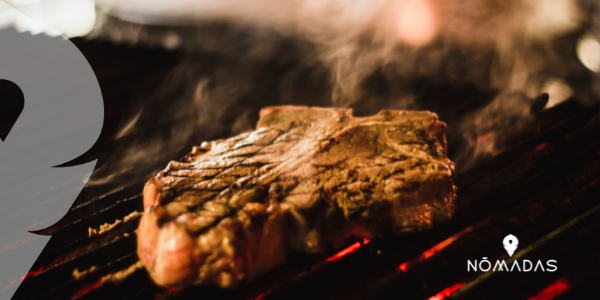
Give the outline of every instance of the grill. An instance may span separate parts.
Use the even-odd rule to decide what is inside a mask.
[[[424,232],[380,239],[350,241],[345,249],[330,250],[321,254],[294,254],[287,264],[254,281],[230,290],[209,286],[200,286],[179,290],[155,286],[143,268],[137,268],[136,233],[139,215],[101,234],[89,237],[88,227],[96,228],[143,209],[141,192],[144,182],[127,182],[124,187],[107,194],[97,187],[89,186],[84,189],[67,215],[44,233],[53,236],[28,274],[24,277],[13,299],[319,299],[508,299],[571,299],[594,294],[594,284],[600,277],[600,121],[596,117],[600,106],[583,106],[575,99],[569,99],[553,107],[537,112],[532,119],[503,131],[483,135],[472,143],[485,143],[486,137],[500,134],[501,152],[480,161],[466,171],[457,173],[458,200],[456,214],[449,222]],[[74,162],[88,160],[96,156],[106,160],[112,148],[109,137],[121,120],[118,113],[133,94],[144,92],[163,79],[184,56],[180,52],[112,45],[108,43],[75,39],[75,43],[88,58],[98,77],[106,103],[105,127],[98,142],[91,151]],[[518,259],[543,260],[556,259],[558,270],[554,272],[476,272],[467,270],[467,262],[482,259],[511,261],[502,246],[502,240],[509,233],[519,238]],[[450,110],[456,115],[463,113],[456,108],[471,106],[472,97],[450,108],[439,108],[440,119]],[[450,148],[469,144],[449,131]],[[538,111],[547,101],[543,96],[532,103],[532,111]],[[131,273],[117,280],[110,276],[128,268]]]

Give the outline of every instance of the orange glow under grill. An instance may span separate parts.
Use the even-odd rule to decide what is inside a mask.
[[[43,267],[36,271],[30,271],[25,275],[21,277],[21,279],[22,281],[29,277],[36,276],[43,272],[46,269]]]
[[[356,243],[348,247],[337,253],[331,257],[326,259],[326,261],[331,261],[336,260],[344,256],[357,250],[362,246],[360,242],[356,242]],[[370,240],[368,239],[364,239],[363,241],[363,245],[369,244]]]
[[[356,242],[356,243],[335,254],[335,255],[331,257],[326,259],[326,261],[331,261],[336,260],[346,255],[355,251],[361,247],[361,246],[360,242]]]
[[[454,292],[459,289],[466,284],[464,283],[458,283],[448,287],[435,295],[427,299],[428,300],[442,300],[446,297],[448,297]]]
[[[548,142],[544,142],[538,145],[531,151],[536,152],[537,152],[547,147],[549,144]]]
[[[429,258],[435,254],[449,245],[457,239],[458,239],[458,236],[453,236],[422,253],[422,254],[419,259],[419,261],[421,261]]]
[[[447,239],[424,252],[422,254],[419,259],[419,261],[421,261],[427,259],[443,249],[455,241],[463,235],[473,230],[472,226],[469,226],[469,227]]]
[[[413,263],[417,261],[421,261],[425,260],[429,258],[449,245],[465,234],[472,231],[474,227],[470,226],[460,232],[447,239],[431,248],[422,253],[418,259],[414,259],[408,262],[405,262],[398,267],[402,271],[406,272],[409,263]]]
[[[99,288],[103,284],[101,280],[98,281],[94,283],[85,286],[74,294],[72,297],[72,299],[77,299],[81,297],[87,293],[95,289]]]
[[[534,296],[528,299],[529,300],[549,300],[562,293],[569,289],[570,287],[565,279],[559,279],[551,284]]]
[[[406,262],[402,264],[399,266],[399,269],[405,272],[406,272],[407,266],[408,266],[408,262]]]

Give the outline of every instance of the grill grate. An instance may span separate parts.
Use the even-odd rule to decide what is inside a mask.
[[[97,228],[104,223],[121,219],[133,211],[142,211],[141,182],[104,196],[94,197],[99,192],[90,187],[84,190],[67,216],[47,231],[52,238],[20,286],[13,299],[196,299],[201,295],[202,299],[395,299],[442,299],[447,296],[458,299],[527,299],[542,293],[561,293],[560,298],[569,299],[590,293],[600,276],[600,201],[600,122],[591,118],[598,113],[598,107],[584,108],[572,99],[541,112],[528,124],[512,131],[501,139],[504,148],[501,153],[456,176],[458,203],[455,217],[446,224],[425,232],[368,241],[350,241],[346,250],[313,255],[295,254],[287,264],[251,283],[245,283],[236,289],[226,290],[211,286],[199,286],[182,290],[166,289],[154,285],[143,268],[136,270],[119,283],[102,282],[103,277],[128,268],[137,262],[135,230],[140,219],[136,217],[101,235],[88,238],[88,226]],[[521,250],[527,248],[522,258],[558,260],[558,271],[541,273],[496,273],[466,272],[467,261],[486,257],[490,259],[509,259],[501,246],[502,237],[510,233],[518,236]],[[97,74],[101,84],[114,81],[114,73]],[[118,97],[118,90],[103,90],[105,97]],[[76,268],[78,272],[91,271],[77,280],[72,275]],[[134,74],[131,63],[122,69]]]

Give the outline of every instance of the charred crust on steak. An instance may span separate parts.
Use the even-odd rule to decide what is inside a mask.
[[[369,238],[424,230],[452,216],[455,202],[454,165],[447,157],[446,126],[433,112],[383,110],[373,117],[353,117],[351,109],[289,106],[267,107],[261,111],[256,130],[227,139],[201,143],[179,162],[172,162],[144,187],[144,214],[138,232],[138,254],[156,283],[168,286],[210,283],[227,287],[255,277],[285,262],[288,251],[316,252],[324,250],[327,245],[339,246],[349,237]]]

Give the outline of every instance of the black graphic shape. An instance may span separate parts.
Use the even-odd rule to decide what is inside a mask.
[[[24,95],[20,87],[16,84],[8,80],[0,79],[0,139],[4,142],[23,110],[24,106]]]

